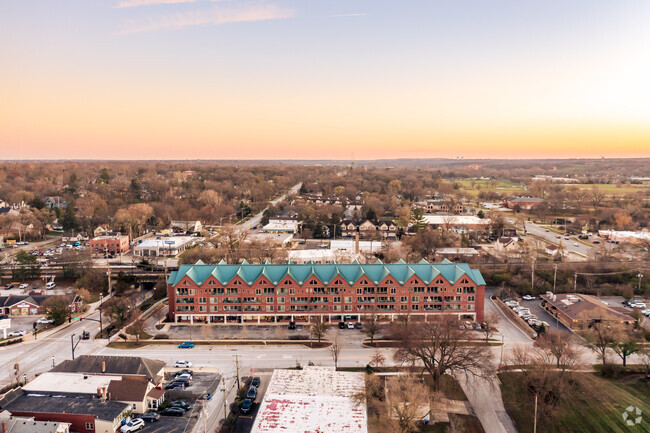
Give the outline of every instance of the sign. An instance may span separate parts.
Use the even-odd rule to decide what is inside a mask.
[[[5,244],[6,243],[8,245],[16,245],[16,240],[6,240]]]
[[[3,319],[1,320],[0,321],[0,330],[5,329],[9,329],[11,326],[11,319]]]
[[[173,245],[176,243],[173,241],[165,241],[163,242],[167,245]]]

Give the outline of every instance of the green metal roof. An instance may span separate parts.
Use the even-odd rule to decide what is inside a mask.
[[[356,282],[364,275],[375,284],[379,284],[390,274],[399,284],[404,285],[414,275],[426,284],[431,283],[439,274],[452,284],[466,276],[477,285],[486,285],[479,269],[471,269],[467,263],[453,263],[447,260],[440,263],[409,263],[399,262],[392,264],[375,263],[369,264],[253,264],[245,263],[233,265],[226,264],[208,265],[198,262],[194,265],[186,264],[180,266],[178,271],[171,272],[167,283],[174,285],[187,276],[199,286],[211,276],[224,285],[228,284],[235,276],[239,276],[246,284],[251,285],[263,276],[275,285],[288,275],[300,285],[307,283],[310,277],[314,276],[327,285],[338,276],[351,284]]]

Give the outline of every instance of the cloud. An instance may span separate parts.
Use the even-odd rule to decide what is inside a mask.
[[[364,13],[349,13],[345,14],[340,14],[332,15],[329,17],[352,17],[365,16],[368,14]]]
[[[143,6],[153,5],[170,4],[193,3],[197,0],[122,0],[117,3],[116,8],[125,8]]]
[[[219,25],[228,23],[260,21],[265,20],[284,19],[294,17],[296,13],[295,9],[281,7],[276,5],[247,3],[228,7],[217,6],[211,9],[192,11],[162,15],[145,19],[134,19],[125,21],[119,33],[125,34],[164,29],[176,29],[190,26],[207,25]]]

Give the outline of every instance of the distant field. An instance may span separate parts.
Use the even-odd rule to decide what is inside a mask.
[[[646,432],[650,431],[650,383],[644,381],[641,375],[629,376],[618,379],[605,379],[594,374],[583,373],[575,375],[579,390],[572,398],[561,399],[552,418],[538,419],[538,433],[562,433],[566,432],[583,433],[613,433]],[[519,379],[520,373],[501,373],[498,378],[501,379],[504,404],[520,433],[529,433],[533,431],[532,421],[534,414],[534,396]],[[643,419],[640,425],[629,427],[623,422],[622,414],[629,405],[640,408],[643,412]]]
[[[494,180],[459,180],[455,182],[462,190],[473,196],[478,196],[480,191],[494,191],[499,193],[512,194],[519,194],[525,192],[525,188],[521,187],[519,183],[514,182],[502,179],[496,179]],[[448,183],[453,184],[453,182],[449,182]]]
[[[567,190],[572,188],[570,187],[574,187],[582,189],[591,190],[596,187],[603,193],[611,195],[622,194],[628,194],[637,192],[650,190],[650,183],[646,183],[642,184],[628,184],[620,185],[620,187],[615,184],[563,184]]]

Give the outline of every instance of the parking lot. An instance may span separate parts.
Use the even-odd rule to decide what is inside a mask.
[[[299,337],[302,339],[308,339],[310,334],[309,324],[297,324],[296,330],[288,330],[288,324],[268,325],[233,325],[224,326],[216,325],[171,326],[167,333],[171,339],[189,339],[194,340],[213,339],[290,339]]]
[[[557,321],[555,317],[550,314],[545,310],[541,306],[541,300],[538,298],[534,300],[530,301],[519,300],[519,303],[521,307],[529,308],[531,313],[537,316],[539,320],[548,323],[551,329],[556,330],[570,332],[568,328],[561,323]]]
[[[260,377],[261,381],[258,391],[256,401],[253,405],[249,414],[240,414],[236,422],[234,430],[235,433],[247,433],[251,431],[255,421],[258,412],[269,384],[272,372],[262,372],[264,373],[255,374],[255,376]],[[246,378],[246,383],[250,384],[251,377]]]
[[[159,420],[152,423],[146,422],[144,428],[139,432],[152,433],[179,433],[190,432],[198,420],[200,414],[201,406],[195,403],[189,402],[188,403],[192,404],[192,408],[183,417],[165,416],[161,416]]]
[[[193,400],[204,397],[208,393],[214,395],[222,375],[215,373],[203,373],[195,371],[192,377],[191,385],[183,390],[176,389],[174,390],[166,390],[165,393],[166,398],[173,400]],[[166,383],[171,383],[174,374],[166,375]]]

